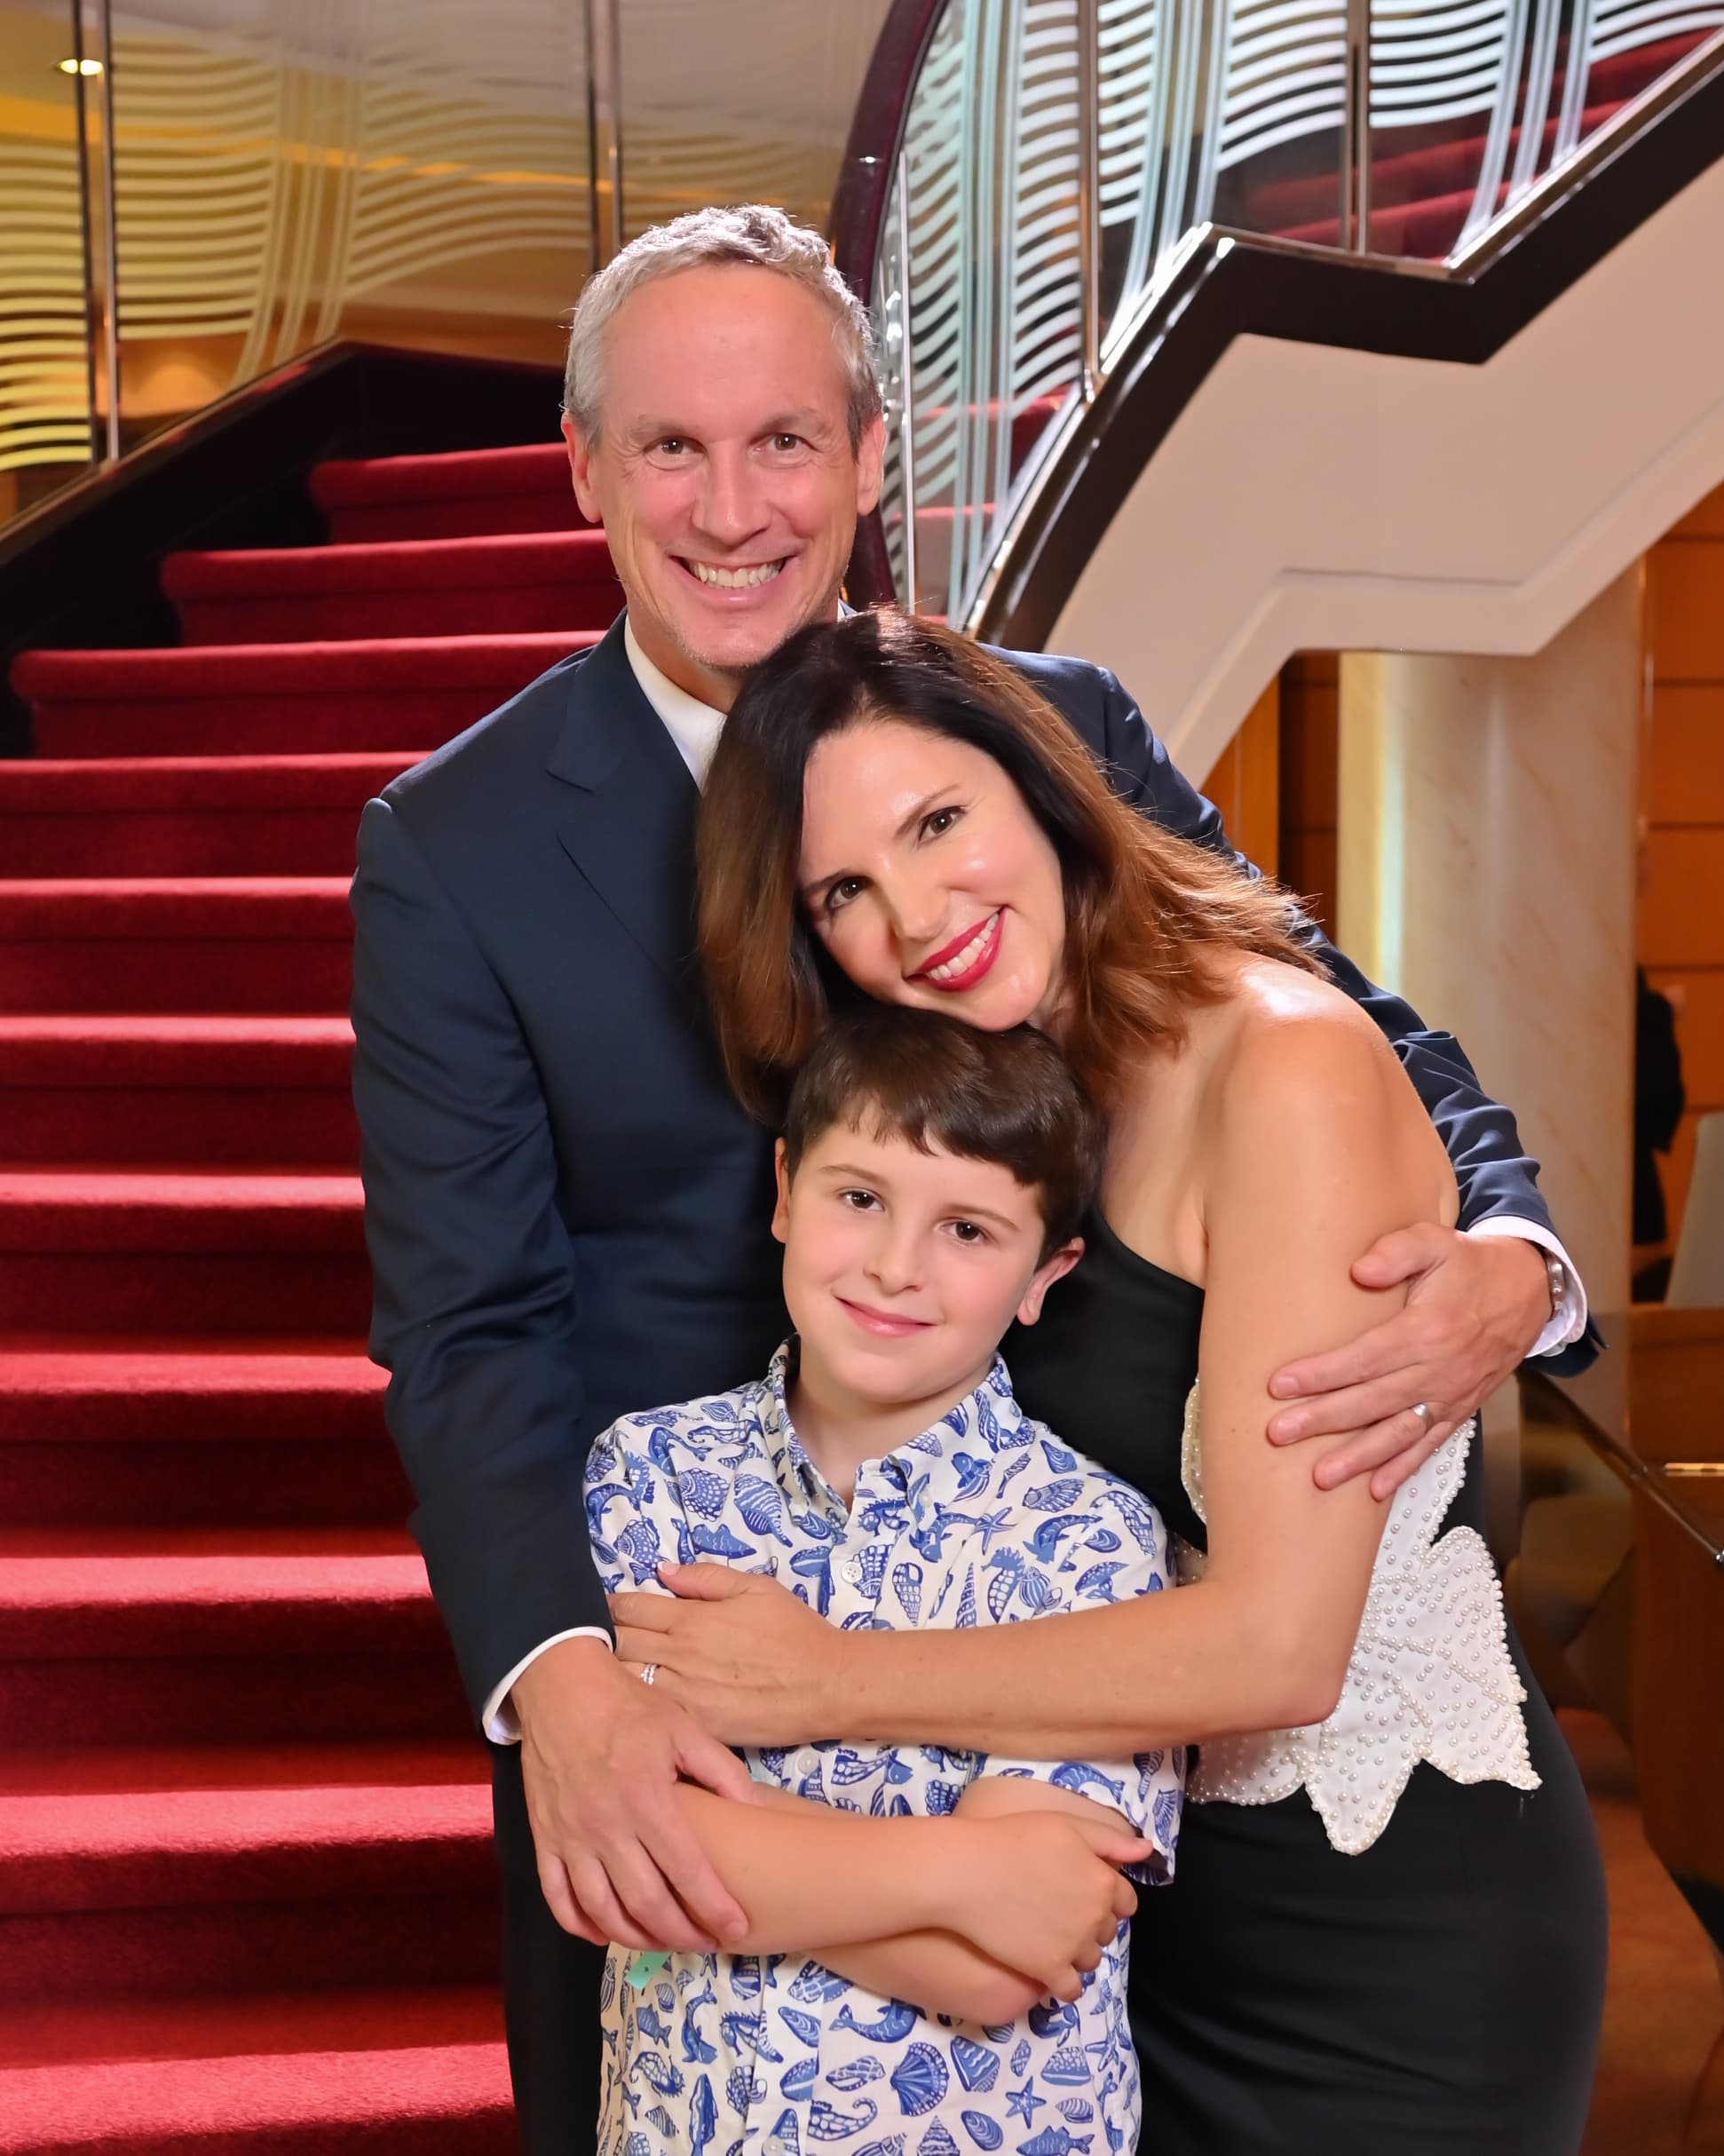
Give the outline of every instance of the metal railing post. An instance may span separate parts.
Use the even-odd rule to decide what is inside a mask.
[[[1370,0],[1346,0],[1346,100],[1341,185],[1340,239],[1343,248],[1359,253],[1369,252],[1371,187]]]
[[[103,461],[103,438],[99,425],[97,348],[103,304],[97,277],[93,222],[82,0],[68,0],[75,67],[74,91],[81,234],[81,254],[84,295],[84,355],[90,456],[92,464]]]
[[[589,164],[593,268],[597,271],[620,252],[623,243],[621,65],[621,57],[620,0],[586,0]]]
[[[1101,282],[1099,55],[1098,0],[1079,0],[1079,166],[1078,188],[1079,243],[1082,328],[1082,393],[1086,403],[1095,397],[1101,380]]]
[[[909,181],[907,153],[899,151],[895,178],[900,321],[900,379],[901,390],[899,445],[904,527],[905,593],[900,600],[908,613],[917,613],[919,600],[914,450],[914,383],[912,344]]]
[[[102,151],[101,168],[105,230],[105,269],[104,352],[107,392],[106,460],[116,461],[120,454],[120,409],[121,404],[116,161],[114,80],[115,76],[112,0],[100,0],[102,111]]]

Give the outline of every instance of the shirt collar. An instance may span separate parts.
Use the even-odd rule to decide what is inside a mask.
[[[624,644],[626,654],[642,693],[670,735],[697,785],[703,787],[726,715],[675,684],[646,654],[636,637],[630,620],[624,614]],[[839,618],[847,618],[855,610],[841,600]]]
[[[855,1488],[859,1500],[866,1486],[883,1484],[901,1494],[914,1488],[919,1503],[961,1502],[985,1484],[996,1455],[1030,1445],[1036,1429],[1018,1406],[1004,1359],[997,1354],[982,1383],[928,1429],[885,1455],[860,1464]],[[779,1348],[769,1368],[762,1405],[762,1434],[775,1478],[787,1497],[842,1514],[845,1509],[797,1436],[786,1397],[795,1367],[796,1342],[792,1338]]]
[[[698,699],[669,679],[644,652],[629,621],[625,617],[624,639],[625,652],[642,693],[671,736],[698,786],[703,784],[723,726],[724,713]]]

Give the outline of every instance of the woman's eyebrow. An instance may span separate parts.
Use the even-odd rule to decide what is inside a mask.
[[[893,832],[893,838],[902,838],[913,829],[927,813],[931,804],[950,789],[947,785],[933,789],[912,807]],[[855,876],[855,871],[840,869],[813,880],[800,887],[799,895],[805,903],[812,903],[817,894],[825,887]]]
[[[805,904],[813,904],[818,894],[841,880],[846,880],[855,873],[841,868],[808,883],[801,887],[798,895]]]

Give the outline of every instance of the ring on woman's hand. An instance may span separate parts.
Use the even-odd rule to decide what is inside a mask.
[[[1411,1412],[1420,1417],[1427,1434],[1433,1430],[1435,1418],[1432,1409],[1427,1404],[1421,1401],[1412,1405]]]
[[[638,1672],[641,1681],[650,1686],[654,1683],[659,1665],[650,1662],[642,1667]]]

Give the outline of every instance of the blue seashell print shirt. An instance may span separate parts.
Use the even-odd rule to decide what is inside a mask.
[[[595,1557],[607,1589],[654,1587],[657,1564],[714,1557],[776,1579],[844,1628],[956,1629],[1115,1602],[1171,1584],[1160,1518],[1140,1493],[1070,1450],[1018,1409],[1003,1362],[932,1429],[859,1470],[848,1510],[801,1447],[786,1408],[787,1346],[763,1381],[728,1393],[620,1420],[597,1441],[587,1465],[586,1503]],[[985,2028],[951,2023],[850,1983],[804,1955],[680,1954],[640,1960],[613,1947],[603,1978],[600,2156],[812,2156],[834,2144],[849,2156],[955,2156],[1008,2149],[1021,2156],[1105,2156],[1136,2147],[1141,2095],[1125,2008],[1128,1928],[1123,1926],[1076,2003],[1033,2008],[1024,2020]],[[1158,1850],[1140,1877],[1170,1877],[1184,1774],[1178,1748],[1117,1761],[1031,1761],[932,1748],[831,1741],[746,1754],[755,1777],[814,1801],[878,1815],[950,1813],[970,1781],[987,1775],[1036,1777],[1115,1806]]]

